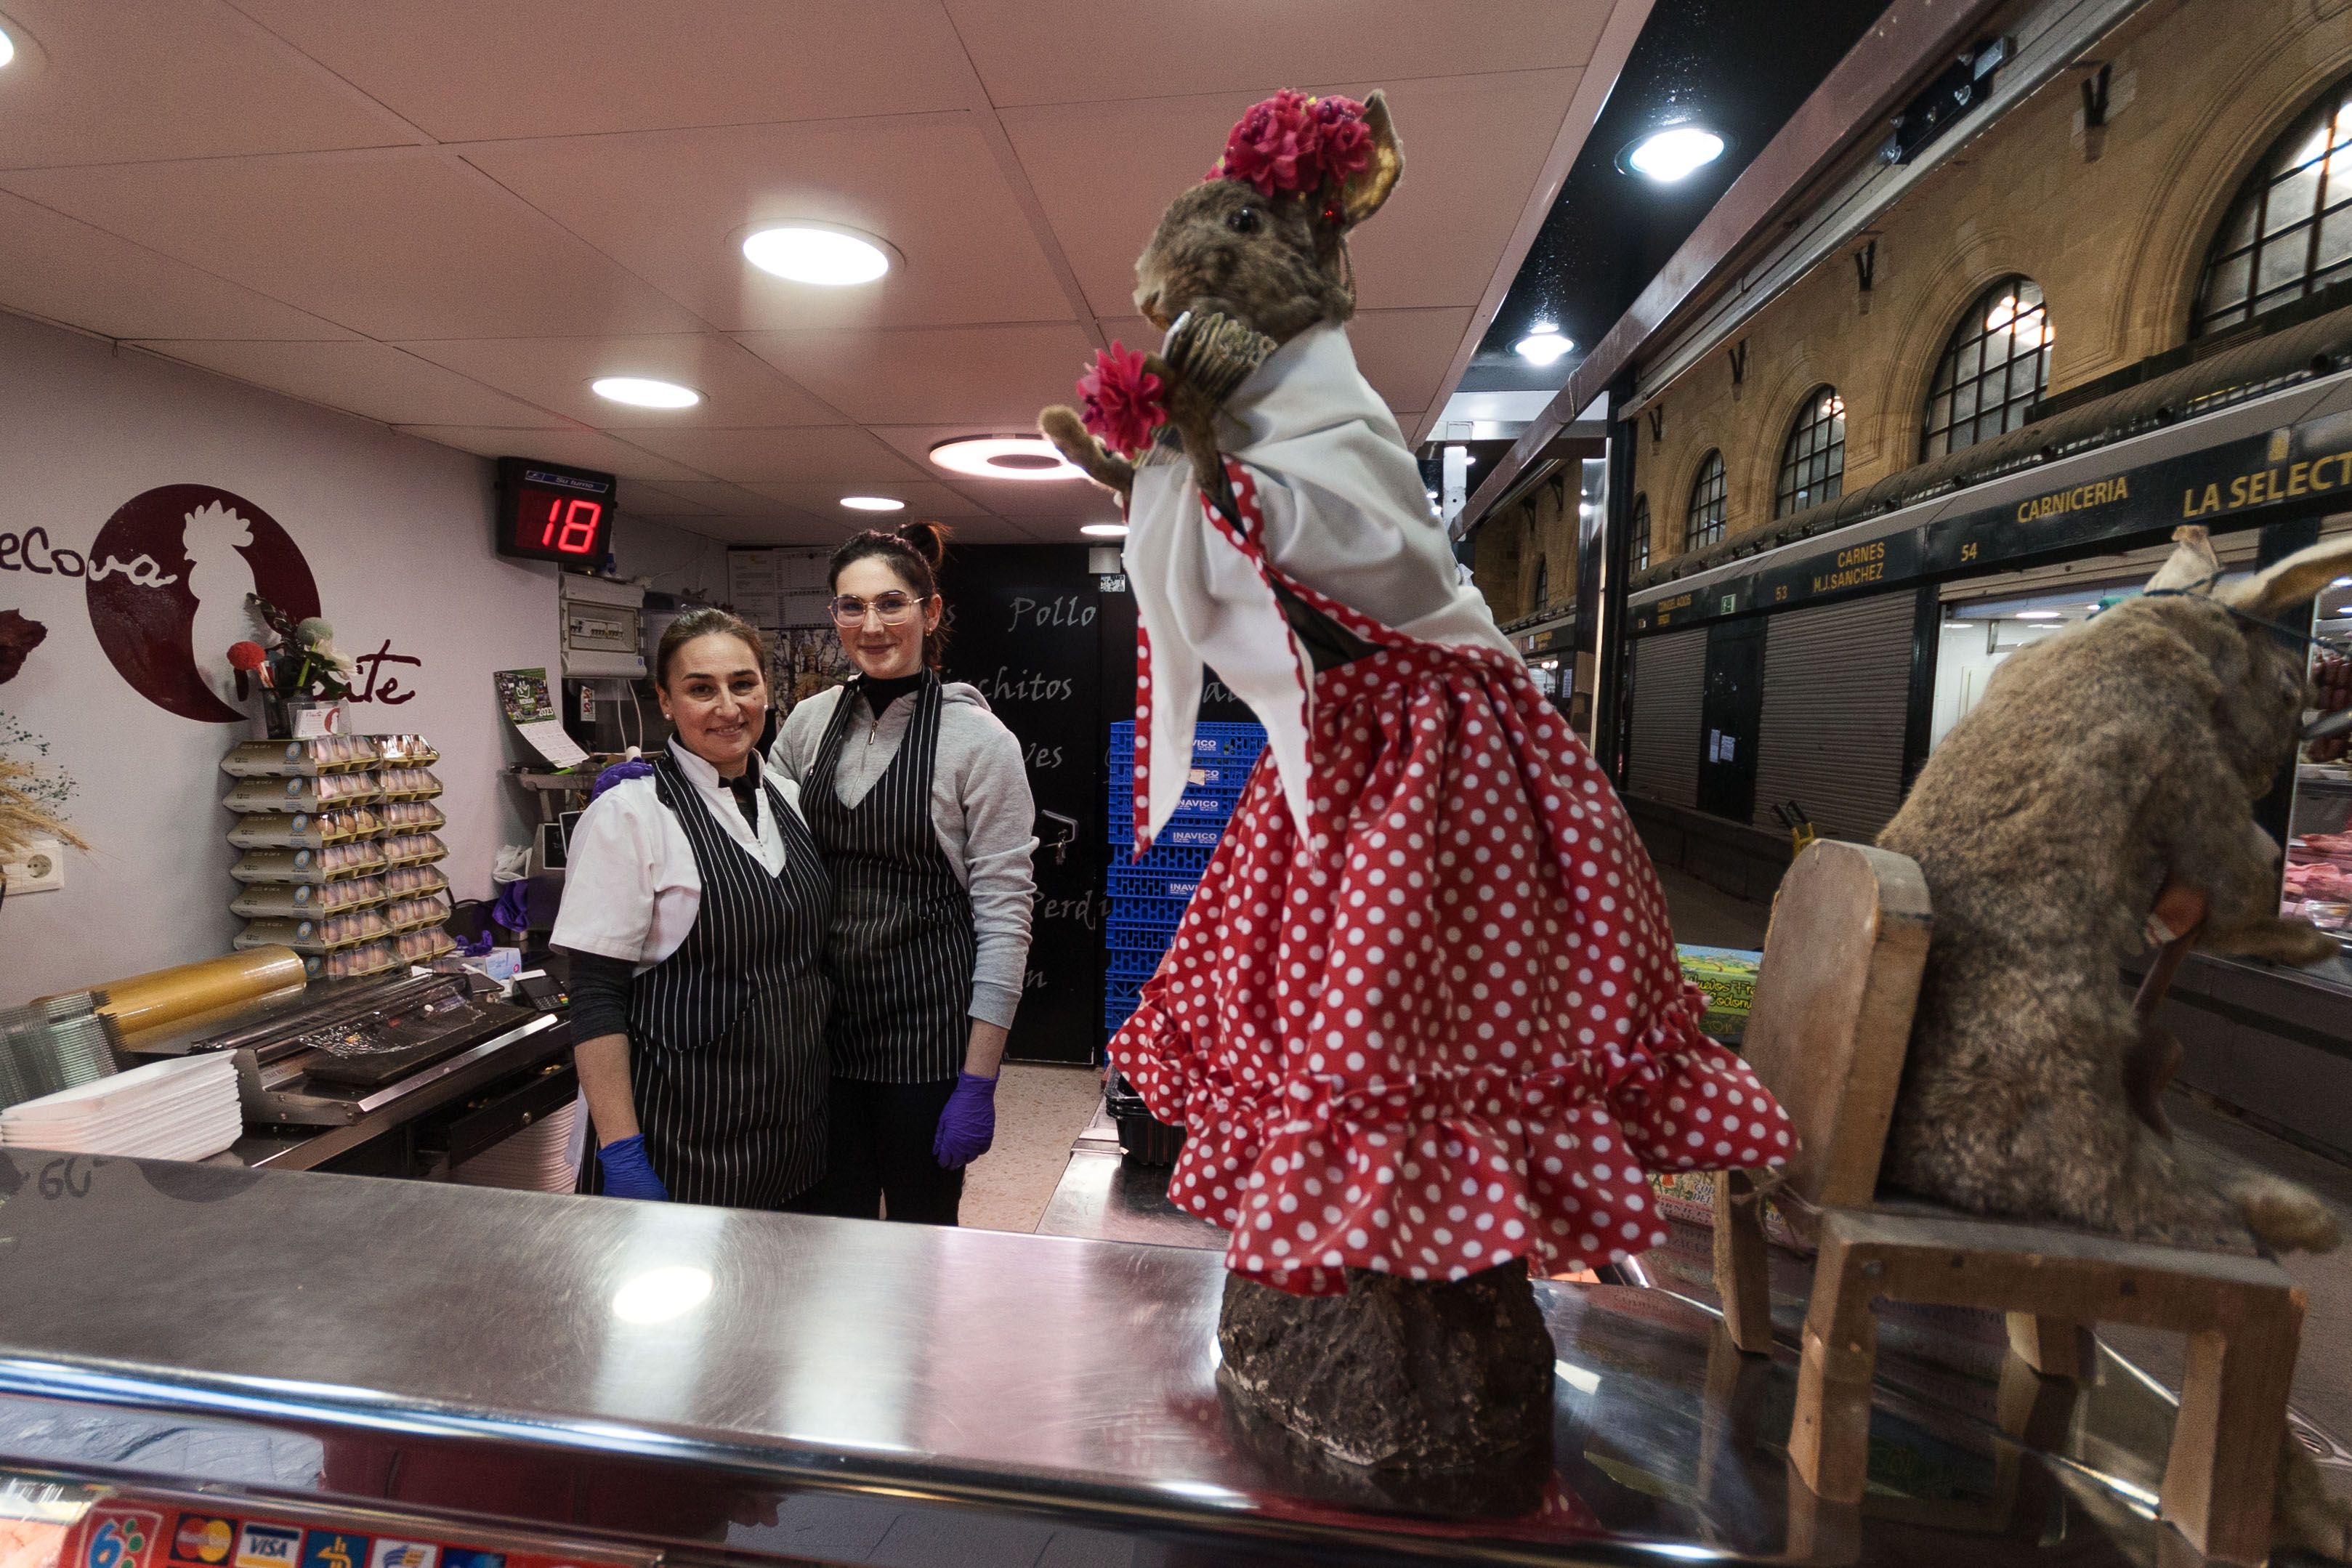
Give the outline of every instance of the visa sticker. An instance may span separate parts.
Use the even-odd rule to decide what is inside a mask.
[[[170,1554],[173,1559],[208,1568],[226,1563],[234,1548],[236,1532],[236,1521],[226,1518],[184,1512],[180,1518]]]
[[[440,1547],[428,1543],[386,1540],[376,1542],[370,1557],[368,1568],[436,1568]]]
[[[349,1531],[312,1529],[307,1532],[301,1559],[302,1568],[364,1568],[370,1552],[371,1540],[368,1536]]]
[[[296,1528],[248,1523],[240,1531],[235,1559],[236,1568],[295,1568],[299,1560],[302,1531]]]
[[[86,1568],[146,1568],[164,1522],[159,1512],[101,1506],[91,1514],[82,1559]]]

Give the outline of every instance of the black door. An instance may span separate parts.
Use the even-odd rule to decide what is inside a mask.
[[[1702,705],[1702,740],[1696,798],[1700,811],[1744,824],[1751,821],[1755,804],[1758,739],[1760,730],[1765,620],[1755,617],[1715,624],[1708,630]]]

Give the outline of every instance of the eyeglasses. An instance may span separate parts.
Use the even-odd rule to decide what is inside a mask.
[[[886,627],[902,625],[920,607],[922,601],[903,593],[893,591],[883,594],[869,601],[852,595],[840,595],[830,601],[829,607],[837,625],[844,627],[855,627],[863,624],[870,609]]]

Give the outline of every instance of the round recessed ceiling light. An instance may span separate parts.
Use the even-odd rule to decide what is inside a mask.
[[[845,287],[872,282],[889,271],[892,258],[878,241],[849,230],[827,226],[798,223],[761,227],[746,235],[740,243],[743,255],[755,268],[790,281],[825,287]]]
[[[1129,535],[1129,525],[1123,522],[1094,522],[1081,525],[1079,531],[1086,536],[1111,539],[1123,539]]]
[[[5,67],[16,57],[16,47],[14,40],[5,28],[0,28],[0,67]]]
[[[1620,155],[1620,166],[1661,184],[1677,183],[1721,156],[1728,145],[1724,136],[1696,125],[1683,124],[1655,130],[1629,145]]]
[[[895,499],[874,496],[845,496],[840,499],[840,505],[850,510],[877,512],[905,510],[906,502]]]
[[[628,376],[604,376],[590,382],[591,390],[601,398],[632,406],[660,409],[677,409],[696,405],[702,400],[699,393],[680,384],[659,380]]]
[[[1549,365],[1574,350],[1575,344],[1552,323],[1540,322],[1513,346],[1516,353],[1538,365]]]
[[[1085,478],[1084,471],[1067,462],[1051,444],[1039,436],[987,436],[955,438],[936,444],[929,450],[931,462],[956,472],[980,477],[1022,480],[1057,480]]]

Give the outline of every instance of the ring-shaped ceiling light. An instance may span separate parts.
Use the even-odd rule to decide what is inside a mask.
[[[1515,353],[1537,365],[1550,365],[1575,349],[1573,341],[1565,336],[1555,324],[1539,321],[1529,332],[1514,345]]]
[[[1620,167],[1660,184],[1675,184],[1721,157],[1729,145],[1727,139],[1718,132],[1696,124],[1681,123],[1654,129],[1628,145],[1619,155]]]
[[[1084,471],[1070,463],[1044,437],[1033,435],[980,436],[954,438],[936,443],[928,453],[932,463],[955,472],[982,478],[1032,481],[1084,479]]]
[[[846,509],[874,512],[892,512],[905,510],[907,502],[895,499],[877,496],[851,495],[840,498],[839,505]]]
[[[877,237],[834,225],[797,221],[757,226],[741,235],[740,245],[744,258],[759,269],[789,281],[822,287],[851,287],[875,281],[887,273],[894,263],[891,249]]]
[[[598,377],[590,383],[591,390],[601,398],[632,406],[655,409],[678,409],[694,406],[702,401],[700,393],[681,384],[652,378],[617,375]]]
[[[0,26],[0,67],[5,67],[16,57],[16,46],[13,38],[6,28]]]

